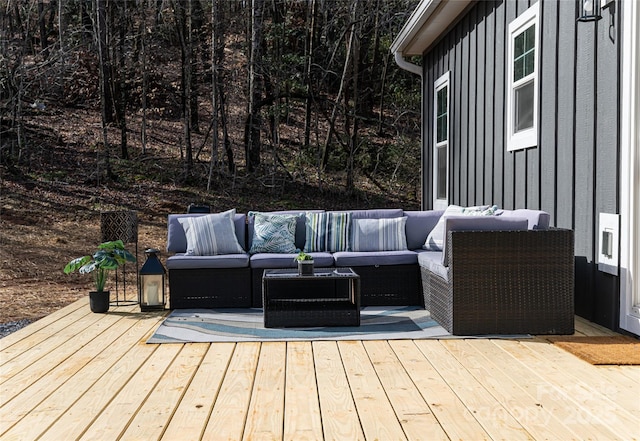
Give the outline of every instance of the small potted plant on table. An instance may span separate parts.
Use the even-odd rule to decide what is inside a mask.
[[[302,276],[309,276],[314,274],[314,261],[312,256],[301,251],[295,258],[295,261],[297,261],[298,267],[298,274]]]
[[[89,293],[90,299],[90,307],[92,312],[101,313],[107,312],[109,308],[110,295],[110,291],[104,289],[108,270],[115,270],[121,266],[128,262],[135,262],[136,258],[128,251],[125,248],[122,240],[101,243],[94,254],[76,258],[70,261],[64,268],[64,273],[69,274],[77,270],[81,274],[86,274],[95,271],[95,286],[96,290]]]

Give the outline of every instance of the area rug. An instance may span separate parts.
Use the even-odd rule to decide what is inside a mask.
[[[640,365],[640,340],[625,336],[566,336],[549,337],[547,338],[556,345],[578,357],[594,365]]]
[[[191,309],[173,310],[146,343],[224,342],[269,341],[360,340],[420,339],[449,337],[449,333],[431,318],[428,311],[415,307],[364,307],[361,312],[361,326],[357,327],[266,328],[263,327],[263,309]]]

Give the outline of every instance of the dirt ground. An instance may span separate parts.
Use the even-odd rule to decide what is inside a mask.
[[[0,217],[0,302],[3,306],[0,310],[0,323],[24,320],[36,320],[86,295],[93,285],[93,275],[65,275],[62,270],[65,264],[73,258],[92,253],[100,240],[100,212],[79,207],[71,208],[59,193],[35,188],[29,190],[22,185],[5,181],[0,186],[2,205]],[[166,242],[166,230],[161,225],[166,219],[139,212],[138,260],[141,265],[144,261],[144,249],[153,247],[163,250]],[[127,281],[127,298],[137,294],[135,287],[135,266],[129,265]],[[115,289],[115,279],[112,271],[107,286]],[[119,272],[119,292],[122,296],[122,276]],[[127,248],[134,253],[135,244],[128,244]]]

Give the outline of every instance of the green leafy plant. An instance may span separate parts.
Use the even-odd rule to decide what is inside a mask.
[[[309,261],[313,260],[313,256],[310,255],[305,253],[302,251],[300,251],[296,257],[295,256],[294,260],[299,262],[302,261]]]
[[[124,244],[122,240],[105,242],[99,245],[97,250],[94,254],[76,258],[70,261],[64,268],[64,273],[69,274],[77,270],[81,274],[87,274],[95,271],[95,281],[96,291],[100,292],[104,291],[107,273],[109,270],[114,270],[128,262],[135,262],[136,258],[131,253],[125,249]]]

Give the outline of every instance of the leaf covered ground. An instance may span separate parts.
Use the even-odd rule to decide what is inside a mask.
[[[93,284],[90,276],[63,274],[62,268],[72,258],[91,253],[100,241],[100,211],[135,209],[139,220],[138,255],[141,264],[144,259],[144,249],[152,247],[164,251],[166,247],[166,218],[169,213],[184,212],[189,203],[207,203],[216,212],[236,207],[237,211],[317,208],[332,209],[386,207],[419,208],[419,170],[415,152],[404,153],[393,162],[384,164],[391,171],[383,173],[378,169],[358,170],[355,175],[355,190],[347,191],[345,187],[345,171],[338,158],[322,175],[318,175],[313,154],[290,148],[264,155],[263,166],[251,176],[243,171],[241,141],[236,142],[238,171],[233,177],[221,167],[215,170],[210,191],[206,191],[209,172],[208,156],[203,152],[195,162],[191,177],[185,178],[180,146],[182,129],[179,121],[159,118],[152,122],[156,139],[143,155],[139,139],[140,121],[133,118],[129,126],[129,160],[118,159],[118,131],[110,129],[113,145],[110,157],[112,177],[104,175],[104,163],[97,167],[97,151],[101,150],[99,113],[82,109],[60,109],[50,106],[44,111],[27,114],[23,125],[26,147],[22,146],[23,158],[4,156],[0,169],[0,303],[0,323],[39,319],[87,294]],[[380,151],[392,138],[369,135]],[[203,133],[194,135],[194,145],[205,146],[207,136]],[[127,296],[134,295],[135,278],[129,282]],[[282,139],[290,135],[283,130]],[[130,267],[129,276],[136,272]],[[115,280],[111,277],[112,292]]]

